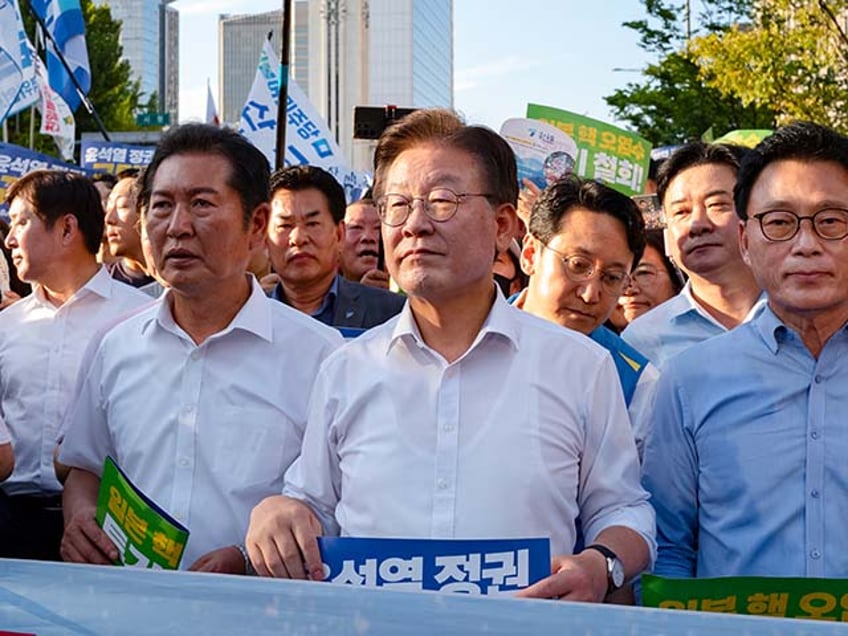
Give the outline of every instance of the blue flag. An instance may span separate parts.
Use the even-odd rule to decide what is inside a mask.
[[[84,94],[88,94],[91,86],[91,75],[85,37],[85,26],[79,0],[31,0],[31,6],[42,19],[55,40],[59,50],[68,63]],[[49,84],[65,101],[72,111],[76,111],[81,102],[73,83],[57,54],[51,42],[47,45],[47,61]]]

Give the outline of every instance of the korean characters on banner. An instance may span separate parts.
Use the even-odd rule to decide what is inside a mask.
[[[560,109],[528,103],[527,117],[545,122],[564,132],[577,143],[577,155],[574,173],[581,177],[596,179],[629,196],[638,195],[644,192],[652,146],[648,141],[635,134],[603,122]]]
[[[348,202],[356,201],[370,183],[370,176],[351,171],[331,133],[312,103],[293,79],[289,79],[286,106],[286,148],[284,159],[285,166],[308,164],[323,168],[332,174],[344,188]],[[267,157],[270,166],[274,166],[276,150],[276,127],[277,105],[280,91],[279,60],[267,39],[262,50],[254,82],[242,111],[239,123],[239,132],[243,135]]]
[[[848,580],[836,579],[759,577],[730,577],[695,579],[674,579],[645,574],[642,578],[642,592],[643,604],[649,607],[723,613],[809,619],[840,622],[848,622]]]
[[[520,187],[524,178],[528,179],[542,189],[574,171],[578,150],[576,143],[568,134],[549,124],[537,120],[516,118],[506,120],[501,127],[500,134],[510,145],[515,153]]]
[[[550,548],[548,539],[476,540],[374,539],[343,537],[339,538],[319,538],[326,580],[333,583],[363,586],[413,590],[425,590],[482,595],[513,593],[530,585],[550,574]]]
[[[85,168],[98,172],[104,172],[116,174],[131,168],[141,169],[149,165],[155,151],[155,146],[137,145],[113,142],[82,140],[81,165]]]
[[[6,189],[19,178],[32,171],[45,169],[70,171],[91,176],[93,172],[72,164],[66,163],[55,158],[12,144],[0,143],[0,202],[5,199]]]

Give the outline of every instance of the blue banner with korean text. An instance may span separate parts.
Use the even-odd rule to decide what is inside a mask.
[[[33,151],[13,144],[0,143],[0,203],[5,200],[6,189],[15,181],[31,171],[44,169],[69,171],[91,176],[93,171],[64,162],[54,157]]]
[[[529,586],[551,574],[550,543],[549,538],[531,538],[496,540],[355,538],[351,537],[320,537],[319,541],[325,573],[325,580],[335,583],[372,587],[388,587],[396,589],[425,590],[482,595],[509,594]]]
[[[83,140],[81,144],[80,162],[83,167],[96,172],[104,172],[116,174],[131,168],[140,169],[146,167],[151,161],[157,146],[151,145],[142,145],[90,140]]]

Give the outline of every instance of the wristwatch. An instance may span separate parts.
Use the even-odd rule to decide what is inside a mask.
[[[625,581],[625,576],[623,564],[616,554],[612,550],[605,546],[598,544],[593,544],[586,547],[583,551],[591,549],[598,551],[605,557],[607,570],[607,580],[608,584],[607,591],[607,595],[621,588]]]

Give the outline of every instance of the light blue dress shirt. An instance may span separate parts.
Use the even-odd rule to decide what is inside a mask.
[[[826,344],[816,361],[795,332],[785,326],[767,306],[751,321],[730,332],[692,347],[668,363],[660,378],[654,422],[645,450],[644,481],[657,513],[659,553],[655,571],[663,576],[698,577],[745,575],[823,577],[848,577],[848,325],[842,327]]]
[[[692,345],[727,332],[726,328],[708,313],[693,297],[689,281],[680,293],[636,319],[625,328],[621,335],[624,340],[650,360],[655,366],[662,368],[668,360]],[[762,297],[754,306],[745,321],[754,316],[764,302]]]

